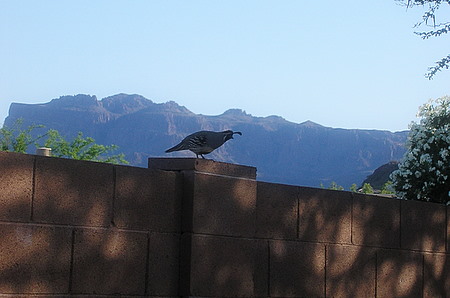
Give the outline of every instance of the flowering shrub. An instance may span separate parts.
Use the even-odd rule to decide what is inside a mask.
[[[418,117],[421,118],[420,123],[413,122],[410,126],[410,132],[407,143],[407,150],[398,170],[392,173],[391,177],[398,195],[405,199],[428,201],[443,203],[450,203],[450,197],[450,97],[446,96],[435,100],[431,100],[426,104],[420,107]]]

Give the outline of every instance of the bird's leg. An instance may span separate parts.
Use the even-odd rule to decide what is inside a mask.
[[[202,155],[204,154],[200,154],[200,156],[204,159],[206,158]]]

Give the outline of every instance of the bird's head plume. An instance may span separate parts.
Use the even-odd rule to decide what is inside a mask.
[[[225,142],[230,139],[233,139],[233,135],[236,134],[242,135],[242,133],[238,131],[234,132],[231,130],[226,130],[222,132],[224,135],[224,142]]]

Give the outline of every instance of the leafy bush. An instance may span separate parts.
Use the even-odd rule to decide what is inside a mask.
[[[114,145],[102,145],[96,144],[94,139],[90,137],[83,138],[82,132],[79,132],[76,138],[70,142],[65,140],[59,133],[57,130],[50,129],[47,133],[48,137],[44,145],[46,147],[52,148],[52,156],[69,158],[79,160],[86,160],[103,162],[117,164],[121,163],[124,164],[129,164],[124,158],[124,153],[111,155],[110,152],[118,149],[118,146]]]
[[[449,203],[450,180],[450,97],[446,96],[435,100],[431,100],[420,108],[417,116],[421,118],[420,123],[413,122],[410,127],[411,130],[407,142],[407,151],[402,162],[399,165],[399,169],[391,175],[397,193],[401,198],[414,200],[429,201],[443,203]]]
[[[19,118],[14,124],[11,128],[4,126],[0,129],[0,151],[7,151],[14,152],[25,153],[29,145],[33,144],[44,136],[39,136],[35,138],[32,137],[31,132],[37,128],[42,128],[42,125],[30,125],[27,129],[22,129],[23,119]]]
[[[39,146],[37,142],[45,137],[46,139],[43,146],[52,148],[52,155],[56,157],[61,157],[82,160],[96,161],[117,164],[128,164],[123,153],[112,155],[111,152],[117,150],[119,146],[113,145],[102,145],[96,144],[94,139],[90,137],[83,138],[82,132],[79,132],[76,138],[69,142],[63,138],[57,130],[50,129],[45,134],[32,138],[32,132],[37,128],[43,128],[43,125],[30,125],[27,129],[22,129],[23,119],[19,119],[15,123],[13,127],[9,128],[5,126],[0,129],[0,151],[9,151],[13,152],[26,153],[30,145]]]
[[[395,189],[392,181],[388,181],[382,186],[381,193],[382,194],[390,194],[395,195]]]
[[[361,193],[368,194],[373,194],[374,192],[373,188],[372,187],[369,183],[364,183],[364,184],[361,191],[363,192]]]

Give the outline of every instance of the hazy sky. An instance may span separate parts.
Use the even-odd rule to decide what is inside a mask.
[[[11,102],[40,103],[65,95],[84,94],[96,95],[98,99],[119,93],[139,94],[158,103],[173,100],[194,112],[209,115],[218,115],[230,108],[240,108],[255,116],[279,115],[293,122],[313,121],[326,126],[345,128],[384,129],[394,131],[407,129],[410,122],[415,119],[418,107],[430,99],[450,94],[450,70],[439,73],[431,82],[424,77],[427,67],[448,54],[448,40],[446,36],[424,41],[414,34],[414,25],[420,18],[423,10],[419,8],[407,10],[392,0],[293,1],[233,0],[178,1],[162,0],[84,1],[0,0],[0,124],[6,116]]]

